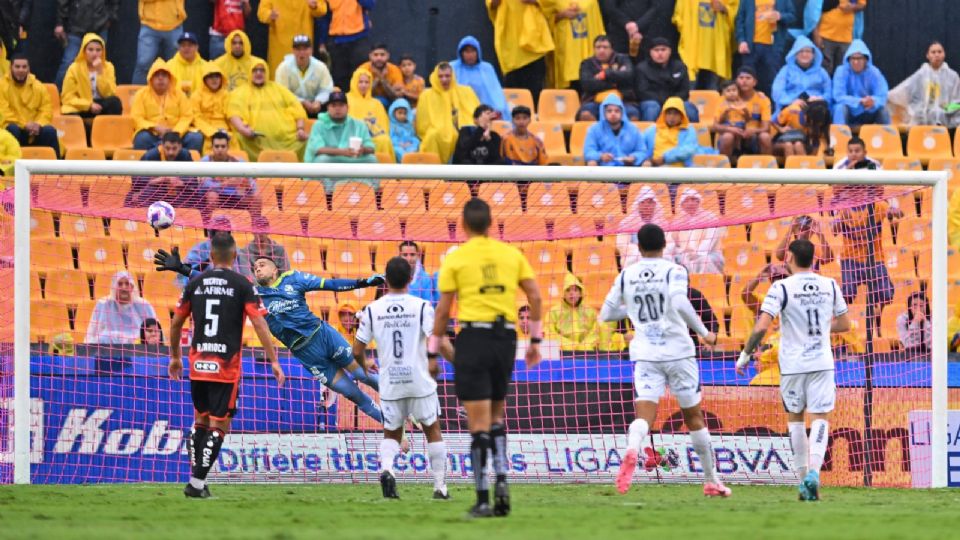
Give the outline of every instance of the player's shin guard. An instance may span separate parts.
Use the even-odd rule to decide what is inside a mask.
[[[358,368],[350,373],[355,380],[362,382],[366,385],[374,389],[379,391],[379,376],[375,373],[365,372],[362,368]]]
[[[808,444],[808,439],[804,422],[788,422],[788,427],[792,449],[794,456],[795,469],[799,477],[802,478],[807,474],[809,453]]]
[[[692,445],[700,461],[705,477],[705,483],[717,483],[714,452],[713,451],[710,434],[707,428],[702,429],[690,432]]]
[[[829,437],[829,422],[822,419],[812,420],[809,445],[810,450],[809,454],[809,470],[816,471],[818,474],[823,464]]]
[[[400,445],[396,440],[385,438],[381,441],[380,448],[381,471],[388,471],[393,475],[393,466],[395,458],[400,449]]]
[[[383,420],[382,414],[380,410],[369,396],[363,393],[355,382],[348,377],[342,376],[334,382],[329,387],[356,404],[358,408],[370,417],[382,424]]]
[[[445,474],[447,462],[447,451],[445,441],[439,441],[437,442],[432,442],[427,445],[430,466],[434,482],[434,490],[445,490]]]
[[[193,467],[192,476],[204,482],[219,454],[225,435],[223,431],[217,428],[212,428],[209,432],[201,444],[198,450],[199,455],[197,464]]]
[[[508,469],[507,450],[507,436],[505,426],[501,423],[496,423],[491,426],[490,434],[492,441],[493,464],[497,482],[502,482],[506,481]]]
[[[648,439],[647,436],[649,432],[649,426],[647,421],[642,419],[635,419],[630,425],[628,431],[628,450],[635,450],[639,453],[641,453],[645,447]]]
[[[487,455],[488,451],[491,447],[491,438],[489,432],[476,432],[472,434],[471,451],[471,458],[478,504],[489,504],[489,484],[487,472]]]

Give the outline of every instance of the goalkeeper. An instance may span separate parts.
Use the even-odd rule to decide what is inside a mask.
[[[359,288],[379,286],[385,282],[382,275],[359,279],[327,279],[296,271],[280,273],[274,261],[265,255],[253,260],[257,292],[269,313],[265,317],[272,335],[287,347],[313,377],[329,388],[354,402],[360,410],[378,422],[383,423],[382,413],[373,400],[359,389],[355,379],[379,391],[379,378],[352,359],[352,346],[333,328],[310,311],[305,296],[307,292],[320,290],[335,291],[347,291]],[[174,247],[172,254],[160,249],[154,258],[158,271],[173,271],[189,276],[198,275],[197,270],[181,262],[178,250]]]

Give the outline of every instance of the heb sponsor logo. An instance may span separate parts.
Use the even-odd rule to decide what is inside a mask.
[[[115,411],[111,409],[84,409],[76,408],[70,410],[57,436],[52,452],[56,454],[98,454],[127,456],[139,453],[143,455],[170,455],[179,453],[183,447],[186,437],[184,431],[170,428],[167,420],[155,420],[148,429],[126,428],[107,430],[103,428]]]
[[[202,360],[198,360],[193,362],[193,371],[200,373],[219,373],[220,369],[220,364],[214,361]],[[200,350],[198,345],[198,352],[206,352],[201,350]],[[221,351],[205,351],[207,352],[219,352]]]

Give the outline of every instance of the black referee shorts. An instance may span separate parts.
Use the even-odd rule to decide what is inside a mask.
[[[487,400],[500,401],[505,399],[508,393],[515,361],[517,341],[515,330],[503,330],[497,333],[494,329],[472,328],[463,328],[457,336],[455,344],[454,373],[455,392],[460,401],[472,401]]]
[[[198,413],[205,414],[216,420],[223,420],[233,417],[236,413],[236,402],[239,386],[239,381],[233,383],[227,382],[201,381],[191,380],[191,395],[194,408]]]

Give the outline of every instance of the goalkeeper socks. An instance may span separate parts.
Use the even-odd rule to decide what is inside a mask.
[[[710,434],[707,428],[702,429],[690,432],[693,447],[699,458],[704,474],[706,483],[717,483],[714,452],[712,447]]]
[[[379,391],[379,377],[377,373],[364,372],[362,368],[359,368],[351,372],[351,374],[355,380],[359,381],[372,388]]]
[[[396,441],[385,437],[381,442],[380,447],[381,471],[388,471],[393,475],[393,467],[395,458],[400,449],[400,444]]]
[[[507,451],[507,438],[505,426],[501,423],[495,423],[491,426],[490,435],[492,440],[493,462],[497,482],[505,482],[508,470]]]
[[[811,427],[809,447],[810,447],[809,468],[810,470],[819,472],[823,464],[828,443],[829,433],[829,425],[828,421],[821,419],[812,420]]]
[[[635,419],[630,425],[628,431],[628,450],[635,450],[640,454],[646,446],[647,436],[649,432],[649,425],[647,421],[642,419]]]
[[[205,481],[206,477],[216,460],[221,448],[225,435],[223,431],[217,428],[212,428],[208,433],[198,450],[199,454],[198,462],[193,468],[193,478]]]
[[[808,460],[809,454],[808,443],[808,439],[804,422],[788,422],[788,427],[792,450],[794,455],[795,467],[794,467],[800,478],[805,477],[808,467]]]
[[[342,376],[331,384],[330,388],[337,392],[356,404],[365,414],[382,424],[383,420],[382,413],[370,396],[366,395],[350,377]]]
[[[209,430],[209,425],[197,423],[193,426],[190,436],[187,441],[188,445],[188,450],[191,470],[196,467],[200,460],[200,452],[203,442],[206,438]]]
[[[489,432],[476,432],[472,433],[471,452],[472,465],[475,481],[475,487],[477,494],[477,500],[478,504],[489,504],[489,483],[487,475],[487,453],[491,446],[491,438]]]
[[[445,473],[447,461],[447,453],[445,441],[440,441],[436,442],[432,442],[427,445],[430,467],[434,481],[434,490],[445,488]]]

